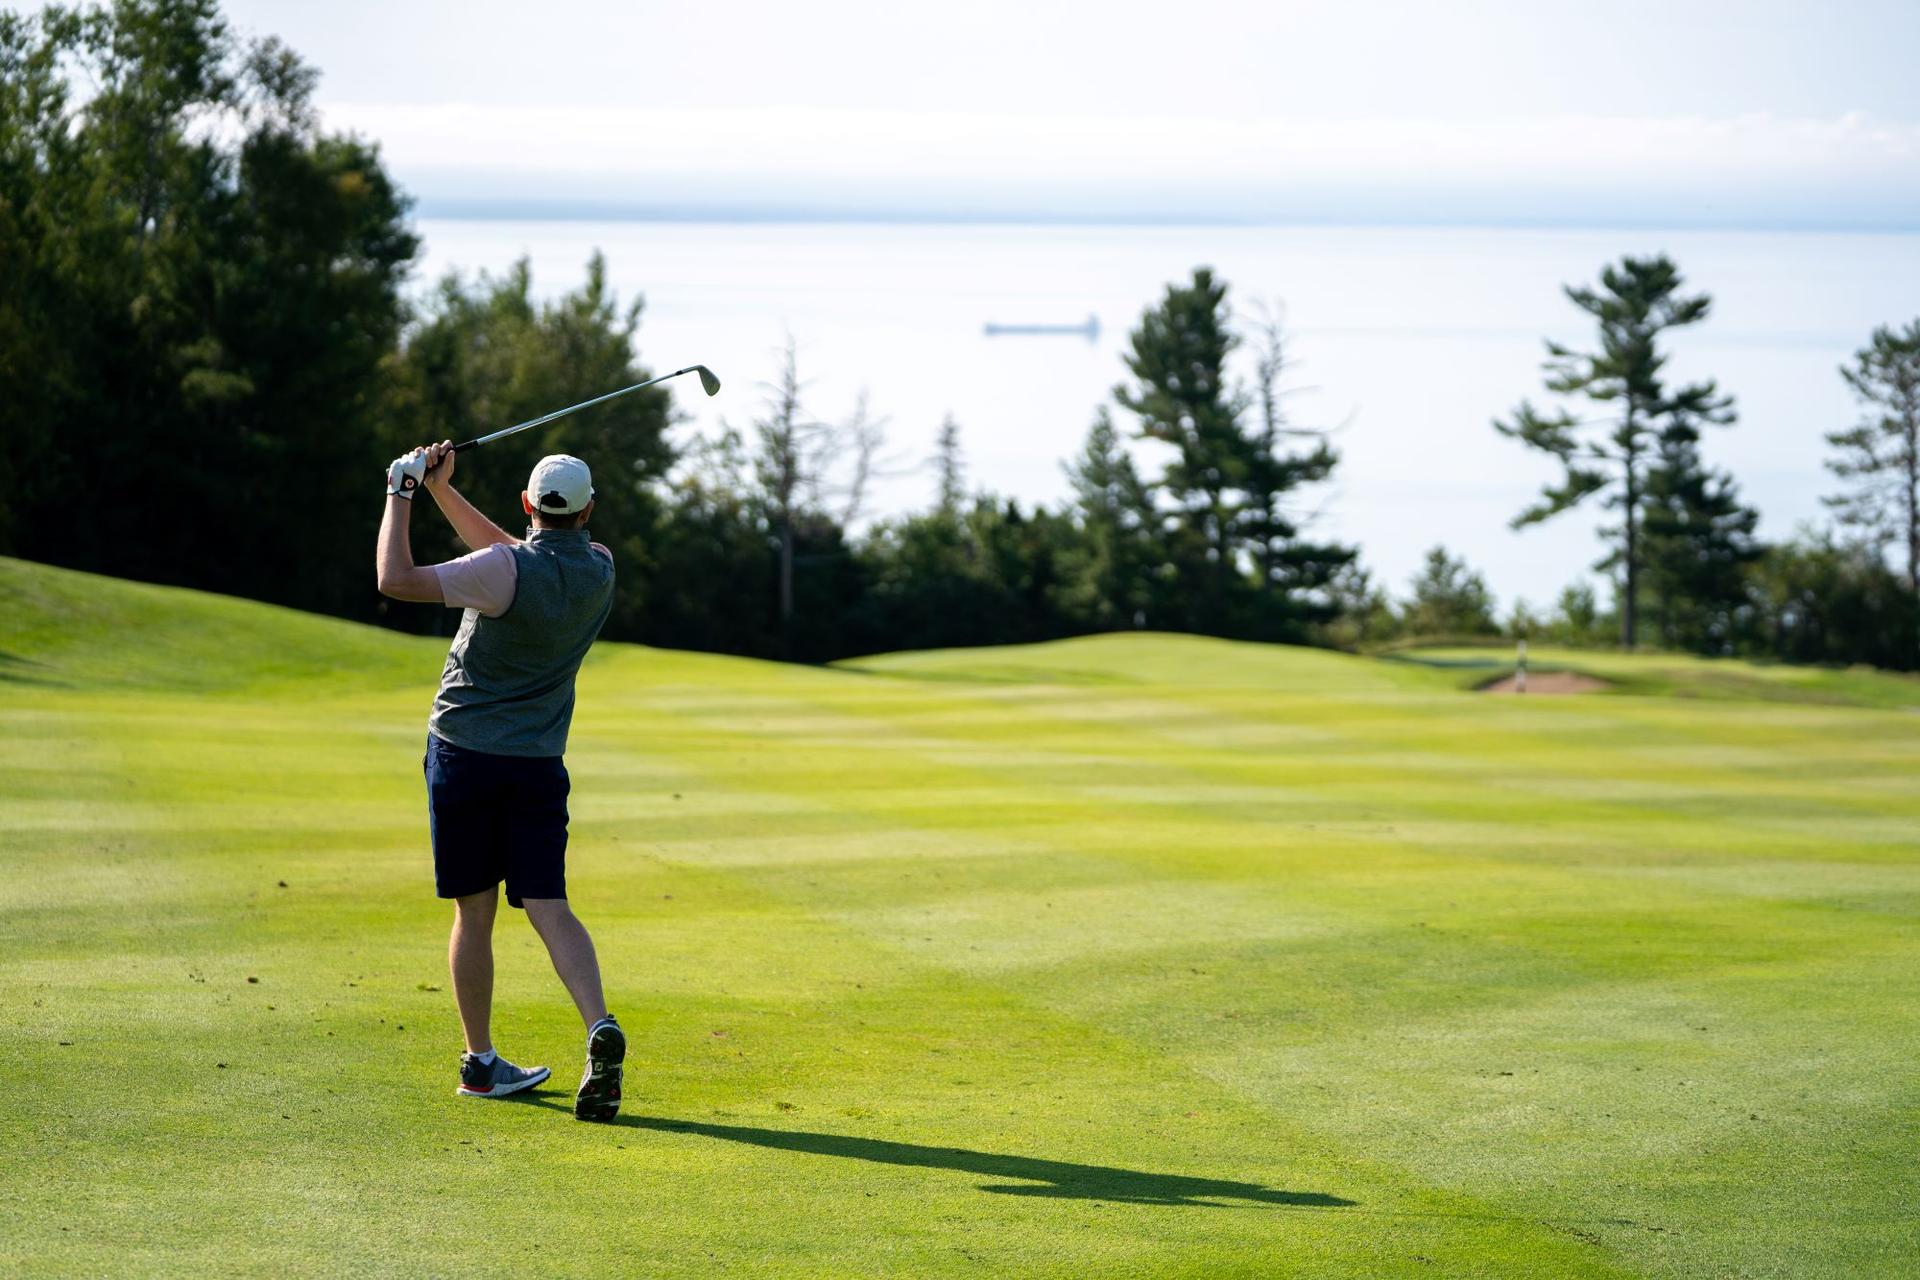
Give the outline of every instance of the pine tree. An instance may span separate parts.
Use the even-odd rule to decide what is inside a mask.
[[[1641,535],[1649,468],[1654,465],[1665,420],[1679,415],[1695,425],[1731,422],[1730,403],[1718,394],[1714,382],[1689,384],[1670,394],[1660,378],[1667,358],[1659,349],[1659,339],[1666,330],[1701,322],[1711,309],[1708,295],[1681,296],[1682,277],[1673,262],[1664,256],[1626,259],[1603,268],[1599,289],[1568,285],[1566,296],[1598,323],[1599,350],[1582,353],[1549,340],[1545,388],[1556,395],[1585,398],[1609,413],[1585,420],[1564,409],[1543,412],[1524,400],[1508,421],[1494,421],[1495,430],[1560,460],[1565,475],[1511,522],[1515,529],[1538,523],[1570,509],[1596,494],[1622,517],[1618,526],[1602,532],[1619,540],[1600,567],[1619,569],[1621,640],[1629,648],[1637,641],[1637,616],[1646,554]]]
[[[1099,409],[1079,455],[1065,465],[1082,525],[1083,562],[1078,576],[1083,588],[1076,608],[1094,628],[1124,628],[1148,625],[1155,563],[1152,499],[1105,408]]]
[[[1841,454],[1825,464],[1836,476],[1853,483],[1850,492],[1825,499],[1841,523],[1860,530],[1872,546],[1904,545],[1907,587],[1920,599],[1920,318],[1901,329],[1877,327],[1870,341],[1840,373],[1864,408],[1862,420],[1851,429],[1829,433],[1826,438]]]
[[[1203,630],[1222,630],[1228,617],[1253,447],[1241,425],[1242,407],[1229,388],[1225,364],[1238,341],[1231,329],[1226,284],[1205,267],[1195,269],[1190,285],[1170,285],[1162,302],[1144,313],[1123,360],[1137,382],[1115,388],[1115,401],[1138,416],[1138,436],[1171,446],[1173,453],[1154,489],[1171,503],[1177,520],[1166,532],[1165,557],[1181,579],[1187,614],[1182,623]]]
[[[1288,511],[1286,501],[1302,486],[1324,482],[1331,476],[1340,459],[1324,431],[1294,426],[1285,415],[1283,377],[1291,363],[1280,309],[1262,309],[1254,330],[1256,375],[1254,399],[1260,420],[1249,442],[1245,487],[1246,495],[1239,531],[1251,549],[1260,590],[1261,622],[1256,634],[1296,638],[1295,614],[1310,613],[1324,622],[1341,609],[1333,585],[1337,576],[1356,560],[1356,549],[1301,540],[1303,519]],[[1305,447],[1297,451],[1289,447],[1291,441],[1304,441]],[[1302,598],[1310,594],[1316,603],[1305,607]]]
[[[1542,632],[1546,637],[1561,643],[1585,647],[1604,644],[1608,635],[1617,632],[1613,622],[1601,609],[1594,589],[1586,581],[1578,581],[1564,587]]]
[[[1317,629],[1318,641],[1349,651],[1392,640],[1399,626],[1386,592],[1376,583],[1371,572],[1356,559],[1343,566],[1332,576],[1326,591],[1334,615]]]
[[[1657,462],[1649,469],[1644,514],[1644,553],[1647,595],[1664,646],[1724,654],[1732,650],[1739,613],[1749,600],[1747,569],[1762,554],[1754,535],[1759,513],[1741,503],[1735,483],[1728,474],[1708,468],[1699,456],[1700,433],[1686,405],[1671,406],[1658,439]]]
[[[797,348],[790,336],[783,350],[776,381],[769,386],[764,415],[752,422],[756,446],[753,469],[769,524],[777,543],[777,615],[784,635],[790,633],[794,609],[794,559],[799,525],[815,510],[833,434],[832,426],[809,418],[802,405],[803,384],[797,372]]]
[[[382,367],[405,315],[401,294],[417,244],[406,224],[407,200],[385,172],[373,143],[323,130],[312,97],[318,75],[276,40],[250,40],[231,29],[214,0],[121,0],[111,5],[37,7],[33,17],[0,9],[0,482],[7,496],[0,550],[78,567],[342,611],[365,611],[371,597],[359,549],[372,534],[378,508],[355,505],[368,471],[385,459],[378,436]],[[280,476],[299,476],[305,503],[278,502]],[[247,511],[246,537],[233,537],[233,512]]]
[[[965,464],[960,439],[960,426],[950,412],[943,420],[937,438],[935,462],[937,481],[937,506],[940,511],[952,514],[959,513],[965,498]]]
[[[1429,549],[1421,568],[1411,583],[1411,597],[1402,616],[1402,629],[1410,636],[1433,638],[1497,633],[1499,628],[1494,615],[1494,600],[1482,574],[1471,569],[1463,558],[1450,555],[1443,545]]]

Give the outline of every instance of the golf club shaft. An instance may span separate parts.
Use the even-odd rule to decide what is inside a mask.
[[[456,445],[453,452],[463,452],[529,429],[549,423],[586,408],[606,402],[669,379],[697,371],[701,366],[689,366],[675,371],[503,429]]]

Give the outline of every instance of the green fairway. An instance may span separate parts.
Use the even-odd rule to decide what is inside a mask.
[[[631,1039],[626,1115],[604,1128],[570,1118],[581,1027],[523,917],[502,910],[496,1028],[500,1050],[555,1077],[524,1102],[456,1100],[459,1034],[444,966],[449,907],[433,898],[420,770],[425,716],[446,643],[0,559],[0,1051],[14,1070],[0,1112],[0,1273],[1219,1276],[1900,1276],[1920,1268],[1920,681],[1645,657],[1551,655],[1616,682],[1614,692],[1565,698],[1478,696],[1473,653],[1382,660],[1153,634],[879,658],[825,671],[603,644],[584,668],[573,736],[571,887]]]

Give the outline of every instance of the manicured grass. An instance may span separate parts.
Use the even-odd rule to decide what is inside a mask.
[[[1529,650],[1528,663],[1531,672],[1571,671],[1606,680],[1615,693],[1706,700],[1752,700],[1888,708],[1920,708],[1920,676],[1859,667],[1839,669],[1704,658],[1680,654],[1630,654],[1535,645]],[[1457,687],[1474,688],[1513,672],[1516,654],[1510,643],[1496,646],[1416,649],[1394,653],[1389,659],[1452,672]]]
[[[1664,693],[1494,699],[1463,692],[1460,668],[1153,635],[883,658],[822,671],[602,645],[584,673],[574,734],[572,886],[633,1043],[624,1123],[585,1127],[567,1114],[581,1031],[523,918],[501,925],[498,1044],[515,1061],[551,1063],[556,1080],[525,1103],[455,1100],[458,1034],[444,970],[445,906],[432,898],[419,769],[425,710],[445,647],[257,606],[0,562],[0,1043],[12,1073],[0,1114],[0,1273],[1225,1276],[1899,1276],[1919,1269],[1920,720],[1888,677],[1582,654],[1565,664]]]

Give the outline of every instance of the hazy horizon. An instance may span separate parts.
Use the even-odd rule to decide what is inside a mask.
[[[1920,6],[1900,0],[1847,0],[1815,9],[1781,0],[1624,0],[1604,6],[1522,0],[1468,0],[1445,7],[1402,0],[1187,0],[1175,22],[1149,0],[1039,6],[1020,0],[980,0],[931,22],[917,7],[825,0],[803,7],[743,0],[670,8],[581,0],[543,5],[537,22],[508,0],[224,1],[241,36],[278,36],[320,72],[316,103],[325,126],[373,139],[423,215],[629,218],[1314,224],[1875,230],[1920,228],[1920,80],[1910,65],[1920,42]]]
[[[1573,213],[1499,214],[1494,212],[1408,218],[1388,213],[1265,214],[1217,212],[1212,214],[1013,206],[969,211],[934,205],[857,205],[786,203],[549,199],[508,195],[413,194],[412,215],[422,221],[709,224],[779,226],[841,225],[1064,228],[1083,227],[1322,229],[1330,228],[1503,230],[1519,229],[1607,232],[1716,231],[1822,235],[1920,235],[1920,206],[1880,221],[1858,215],[1826,221],[1755,214],[1744,218],[1707,216],[1692,221],[1674,215],[1598,218]]]
[[[1296,422],[1337,427],[1344,459],[1333,485],[1301,496],[1303,507],[1322,511],[1313,533],[1356,543],[1384,584],[1401,593],[1427,547],[1442,542],[1486,574],[1504,609],[1519,595],[1542,607],[1602,555],[1596,508],[1518,533],[1506,524],[1554,473],[1548,461],[1493,433],[1490,423],[1524,396],[1540,400],[1543,339],[1590,345],[1593,325],[1560,292],[1625,253],[1671,252],[1695,289],[1716,300],[1708,321],[1671,335],[1672,378],[1716,377],[1735,398],[1741,421],[1704,442],[1709,463],[1730,469],[1762,516],[1761,536],[1778,541],[1825,515],[1818,496],[1833,489],[1823,433],[1851,424],[1857,413],[1836,368],[1882,323],[1905,320],[1920,306],[1920,235],[1453,228],[922,225],[452,220],[422,219],[425,250],[413,286],[423,290],[447,270],[501,272],[524,253],[540,299],[577,288],[594,249],[607,253],[610,282],[623,300],[645,297],[637,354],[652,369],[706,362],[727,382],[722,397],[675,396],[700,434],[749,425],[786,334],[797,340],[811,414],[842,420],[864,391],[904,463],[924,464],[943,415],[957,416],[974,485],[1026,503],[1059,503],[1068,490],[1060,465],[1078,448],[1094,410],[1125,375],[1119,351],[1142,311],[1197,264],[1218,269],[1243,316],[1260,303],[1283,303],[1293,341]],[[898,515],[932,501],[932,476],[921,468],[879,484],[871,514]],[[1079,323],[1097,317],[1099,337],[986,337],[985,323]]]

